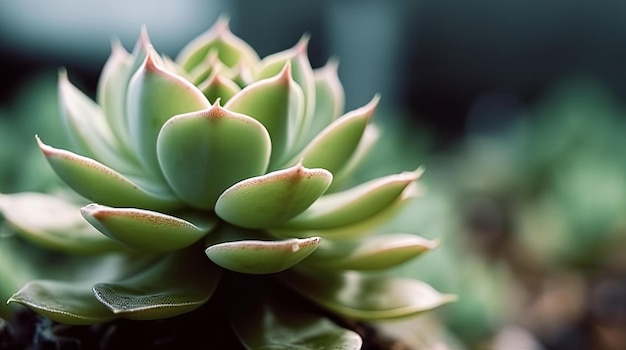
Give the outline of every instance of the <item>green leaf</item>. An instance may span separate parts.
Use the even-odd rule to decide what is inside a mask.
[[[206,32],[193,40],[186,46],[181,51],[176,61],[182,65],[186,71],[190,71],[202,62],[211,51],[217,52],[220,60],[225,64],[231,68],[241,62],[252,64],[259,60],[258,55],[247,43],[236,36],[230,30],[228,20],[222,17]]]
[[[157,143],[158,158],[164,175],[171,187],[182,200],[195,207],[205,209],[213,209],[217,199],[227,188],[244,179],[263,174],[267,168],[271,152],[271,143],[270,136],[261,123],[245,115],[231,112],[220,107],[218,100],[214,106],[207,110],[179,115],[172,118],[164,125],[159,135]]]
[[[120,155],[117,142],[109,127],[102,110],[98,105],[69,82],[66,71],[61,71],[59,75],[58,88],[62,119],[75,146],[79,152],[106,164],[109,166],[126,169],[131,168]]]
[[[342,114],[345,106],[345,95],[343,87],[338,76],[338,62],[334,60],[329,60],[326,65],[313,71],[315,80],[315,92],[316,90],[315,108],[310,127],[306,130],[307,134],[305,138],[307,140],[311,139]]]
[[[242,293],[239,300],[232,301],[236,311],[228,313],[233,331],[247,349],[300,350],[318,349],[355,350],[361,349],[362,340],[357,333],[340,327],[311,308],[311,304],[306,304],[294,297],[293,293],[285,293],[280,290],[273,290],[260,297],[255,297],[259,292],[252,294]]]
[[[103,305],[97,301],[90,288],[90,284],[78,283],[78,284],[59,281],[45,280],[36,280],[28,283],[8,300],[11,302],[16,302],[28,307],[38,313],[55,321],[63,324],[76,325],[86,325],[106,322],[115,318],[115,315]]]
[[[336,120],[327,127],[316,137],[309,144],[295,159],[302,159],[303,166],[310,167],[323,168],[334,174],[338,174],[349,161],[355,152],[378,103],[379,99],[377,95],[368,105],[348,113]]]
[[[345,191],[330,194],[323,196],[304,212],[284,224],[283,228],[300,229],[311,229],[316,230],[333,228],[350,225],[369,219],[392,205],[397,199],[401,197],[410,184],[415,182],[423,172],[421,168],[415,171],[392,175],[376,179]]]
[[[274,169],[284,161],[284,157],[289,156],[288,151],[295,142],[302,122],[303,112],[303,95],[302,90],[292,79],[290,66],[288,63],[278,75],[257,82],[247,86],[233,97],[225,104],[224,108],[234,112],[248,115],[262,123],[268,131],[272,141],[272,154],[269,168]]]
[[[411,234],[400,234],[379,235],[348,241],[339,241],[323,240],[319,247],[305,263],[309,266],[337,270],[374,270],[391,268],[416,257],[427,251],[434,249],[439,243]]]
[[[441,294],[425,283],[417,280],[398,278],[392,278],[374,275],[368,275],[353,271],[337,273],[324,272],[315,274],[311,272],[289,270],[277,275],[281,280],[294,290],[332,312],[357,320],[377,320],[401,318],[427,311],[456,300],[455,295]]]
[[[302,89],[303,95],[303,110],[299,129],[297,131],[296,148],[300,149],[307,140],[305,136],[311,124],[314,113],[316,97],[315,77],[307,53],[309,37],[305,34],[293,48],[267,56],[258,65],[259,69],[255,73],[255,79],[265,79],[274,76],[280,72],[286,64],[290,66],[294,81]]]
[[[9,302],[15,302],[25,305],[36,312],[63,324],[78,325],[85,325],[105,322],[116,317],[113,313],[101,304],[95,297],[92,290],[92,284],[97,281],[114,279],[137,268],[150,263],[150,259],[132,259],[127,256],[114,254],[94,257],[81,257],[81,259],[57,259],[51,264],[48,256],[48,264],[54,265],[52,269],[40,266],[39,272],[43,269],[47,269],[46,274],[59,278],[58,280],[34,280],[25,285],[9,299]]]
[[[79,194],[93,201],[112,206],[121,207],[137,207],[151,209],[171,209],[179,206],[180,202],[167,187],[152,184],[144,180],[136,179],[132,180],[116,171],[92,159],[64,150],[54,148],[43,143],[37,138],[38,143],[40,148],[50,164],[61,179]]]
[[[320,241],[319,237],[313,237],[304,239],[292,239],[277,241],[245,240],[227,242],[215,244],[208,247],[205,252],[208,257],[215,263],[224,268],[241,273],[254,274],[267,274],[283,271],[297,264],[311,254],[317,247]]]
[[[130,138],[126,116],[126,94],[129,81],[132,73],[130,70],[133,64],[133,58],[123,47],[119,41],[112,42],[112,52],[103,69],[97,87],[97,102],[101,106],[110,127],[119,144],[123,145],[126,156],[130,157],[132,153],[131,150]]]
[[[248,228],[261,228],[277,226],[301,213],[320,197],[328,187],[332,180],[332,174],[324,169],[308,169],[299,164],[293,167],[276,171],[260,176],[244,180],[227,189],[219,198],[216,204],[215,211],[219,217],[232,224]]]
[[[376,144],[380,136],[380,132],[375,125],[369,124],[366,128],[357,147],[352,156],[342,168],[339,172],[333,174],[333,182],[326,193],[332,193],[342,189],[345,184],[352,176],[354,172],[362,163]]]
[[[417,183],[411,183],[402,193],[402,194],[386,207],[372,216],[348,225],[338,227],[322,229],[297,229],[291,228],[286,225],[280,227],[276,227],[266,230],[275,237],[284,238],[291,238],[295,237],[300,238],[316,236],[335,241],[349,241],[370,235],[376,231],[380,226],[385,224],[416,198],[420,193],[419,187]]]
[[[91,204],[80,209],[83,217],[93,226],[108,237],[136,249],[144,251],[159,252],[178,250],[193,244],[204,236],[215,225],[217,220],[205,220],[204,225],[199,226],[186,220],[158,212],[132,208],[113,208],[96,204]]]
[[[165,257],[135,275],[117,282],[95,284],[93,288],[96,298],[117,316],[133,319],[145,320],[166,318],[189,312],[199,307],[211,298],[217,287],[221,276],[222,270],[205,258],[194,246]]]
[[[118,243],[102,235],[85,221],[80,214],[80,206],[58,197],[37,193],[24,192],[16,194],[0,194],[0,211],[9,224],[15,228],[25,238],[41,246],[54,250],[73,253],[92,254],[116,250],[120,250],[122,246]]]
[[[175,115],[201,110],[209,108],[210,104],[202,92],[184,78],[167,71],[158,64],[159,57],[154,50],[150,49],[144,63],[134,75],[129,84],[127,103],[129,130],[133,146],[143,165],[152,171],[159,172],[160,168],[157,160],[156,147],[157,136],[164,123],[170,118]]]

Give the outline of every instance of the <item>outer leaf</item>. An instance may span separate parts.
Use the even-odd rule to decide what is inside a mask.
[[[438,245],[438,241],[433,241],[411,234],[385,234],[349,241],[334,242],[330,240],[323,240],[319,247],[306,262],[307,265],[336,270],[371,270],[391,268],[418,256],[425,252],[433,249]]]
[[[353,172],[358,168],[375,145],[379,138],[380,132],[375,125],[369,124],[365,130],[357,148],[348,162],[342,168],[338,173],[334,173],[333,181],[327,193],[335,192],[345,186],[345,182],[352,177]]]
[[[298,237],[299,238],[317,236],[335,241],[339,241],[352,240],[372,234],[379,227],[387,222],[397,214],[419,195],[420,191],[417,183],[411,183],[392,203],[382,210],[371,216],[366,219],[344,226],[326,229],[298,229],[283,227],[272,228],[267,231],[275,237],[286,238]]]
[[[293,297],[293,293],[279,293],[281,290],[273,290],[262,297],[256,298],[248,293],[242,293],[240,300],[234,300],[230,302],[237,307],[236,311],[228,313],[234,331],[244,346],[248,349],[300,350],[317,349],[358,350],[362,345],[362,340],[357,333],[340,327],[328,319],[321,316],[308,305]]]
[[[202,61],[213,50],[217,52],[221,61],[228,66],[232,67],[242,61],[251,64],[259,60],[258,56],[254,50],[244,41],[232,34],[229,27],[228,19],[222,17],[206,32],[189,43],[181,52],[177,59],[186,71],[190,71]]]
[[[130,259],[122,255],[108,255],[102,256],[70,260],[66,259],[55,260],[55,268],[48,272],[52,275],[59,275],[60,280],[36,280],[28,283],[12,296],[8,301],[20,303],[47,317],[64,324],[81,325],[100,323],[113,319],[115,315],[100,303],[94,296],[91,286],[93,281],[114,279],[143,265],[150,262],[150,259]]]
[[[127,105],[129,124],[129,130],[133,145],[143,164],[148,168],[156,172],[160,171],[157,159],[156,144],[158,134],[163,124],[174,115],[210,108],[210,104],[201,91],[189,82],[181,77],[165,70],[158,65],[158,55],[151,48],[144,63],[131,79],[128,92]]]
[[[433,309],[457,299],[454,295],[441,294],[428,285],[420,281],[409,279],[391,278],[361,274],[353,271],[333,274],[329,273],[315,274],[309,272],[288,270],[279,275],[280,279],[293,289],[322,306],[334,312],[353,319],[362,320],[376,320],[400,318],[409,316]]]
[[[0,210],[5,219],[27,239],[46,248],[67,252],[89,254],[106,252],[122,248],[120,244],[105,237],[87,223],[81,216],[79,210],[80,206],[55,196],[25,192],[23,193],[7,195],[7,194],[0,195]]]
[[[323,196],[304,212],[283,225],[285,228],[302,229],[326,229],[350,225],[370,218],[393,204],[402,194],[409,185],[419,178],[423,172],[421,168],[415,171],[383,177],[363,184],[348,190]]]
[[[267,168],[271,152],[271,142],[269,134],[259,122],[245,115],[230,112],[220,107],[218,100],[213,107],[207,110],[179,115],[172,118],[164,125],[159,135],[157,145],[158,156],[162,171],[171,187],[182,200],[198,208],[212,210],[218,197],[230,186],[243,179],[263,174]]]
[[[306,139],[310,140],[333,121],[340,116],[343,112],[345,104],[345,95],[343,87],[338,77],[338,62],[330,59],[325,66],[314,71],[316,93],[315,110],[313,118],[309,129],[304,131],[308,132]]]
[[[210,262],[194,249],[198,247],[192,247],[187,250],[178,252],[162,259],[156,264],[131,277],[115,283],[100,283],[93,286],[93,290],[97,299],[115,314],[132,319],[158,319],[176,316],[193,310],[199,307],[211,298],[219,282],[221,275],[221,270]]]
[[[215,209],[217,215],[229,223],[248,228],[261,228],[277,226],[301,213],[322,195],[332,180],[332,174],[324,169],[305,169],[300,163],[295,166],[287,169],[276,171],[260,176],[244,180],[227,189],[218,199]]]
[[[305,35],[300,40],[293,48],[267,56],[259,64],[260,67],[254,76],[258,79],[265,79],[275,75],[288,63],[292,70],[293,78],[297,85],[302,89],[304,98],[303,107],[303,113],[297,136],[299,141],[308,141],[303,137],[308,131],[314,113],[316,97],[315,80],[314,73],[308,58],[307,52],[309,37]],[[298,144],[298,149],[303,145]]]
[[[210,246],[205,251],[208,257],[214,262],[224,268],[241,273],[254,274],[267,274],[283,271],[297,264],[311,254],[317,247],[320,241],[319,237],[312,237],[304,239],[293,239],[278,241],[245,240],[221,243]]]
[[[137,180],[133,181],[114,170],[92,159],[64,150],[54,148],[43,143],[37,138],[40,148],[59,177],[79,194],[96,202],[114,206],[131,206],[154,209],[169,209],[179,206],[180,203],[168,189],[147,183],[138,183]]]
[[[126,94],[129,81],[132,73],[130,70],[133,63],[133,57],[124,49],[119,41],[112,42],[112,52],[104,67],[98,83],[97,96],[98,103],[102,108],[109,125],[119,143],[124,146],[127,156],[130,156],[131,145],[126,116]]]
[[[279,74],[271,78],[265,79],[249,85],[229,100],[224,107],[229,110],[251,116],[263,124],[268,131],[272,141],[272,155],[270,163],[270,168],[274,169],[276,165],[281,164],[289,149],[295,142],[302,121],[303,111],[303,95],[302,90],[292,79],[290,66],[288,63]]]
[[[102,110],[98,105],[69,82],[66,71],[62,71],[59,75],[59,81],[58,85],[59,93],[59,100],[61,107],[61,114],[69,135],[77,149],[84,154],[108,165],[120,168],[128,167],[119,155],[115,138],[110,130]]]
[[[193,244],[204,236],[215,225],[216,220],[200,227],[188,221],[172,216],[157,212],[131,208],[113,208],[95,204],[91,204],[80,209],[83,217],[97,229],[110,238],[128,245],[133,248],[148,251],[160,252],[178,250]]]
[[[37,280],[28,283],[8,300],[11,302],[16,302],[26,306],[40,314],[60,323],[72,325],[84,325],[102,323],[114,319],[115,315],[103,305],[97,301],[90,289],[90,284],[78,283],[78,284],[59,281],[41,280]]]
[[[367,125],[371,118],[378,103],[379,99],[377,95],[368,105],[348,113],[336,120],[322,131],[296,158],[303,160],[303,165],[309,167],[317,167],[326,169],[334,174],[339,173],[349,161],[355,152],[359,144]]]

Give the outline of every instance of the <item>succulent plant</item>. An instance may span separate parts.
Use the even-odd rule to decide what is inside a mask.
[[[31,281],[10,297],[9,302],[19,303],[57,322],[73,325],[96,324],[119,318],[150,320],[174,317],[213,303],[222,311],[206,315],[228,325],[246,348],[291,348],[297,346],[358,349],[362,338],[338,324],[342,320],[382,320],[413,315],[442,305],[454,299],[417,280],[396,278],[381,272],[434,248],[437,243],[409,233],[369,234],[415,196],[421,169],[387,176],[346,188],[351,173],[379,137],[377,130],[370,122],[378,102],[377,96],[363,107],[344,113],[344,94],[334,61],[313,70],[307,56],[306,36],[291,49],[260,59],[253,49],[230,31],[227,20],[221,20],[185,47],[176,60],[157,54],[144,30],[131,54],[115,41],[99,82],[96,103],[71,84],[65,71],[60,72],[58,87],[63,122],[73,146],[66,150],[36,141],[54,171],[76,194],[17,193],[0,195],[0,209],[5,219],[21,237],[53,251],[71,255],[65,275]]]

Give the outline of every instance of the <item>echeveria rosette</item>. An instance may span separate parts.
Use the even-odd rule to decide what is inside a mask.
[[[417,281],[396,279],[368,272],[391,268],[435,247],[436,243],[411,234],[366,235],[414,197],[421,169],[380,178],[345,190],[341,185],[379,136],[371,122],[379,97],[362,107],[343,114],[344,97],[334,60],[318,70],[312,68],[307,57],[305,37],[294,48],[260,59],[253,49],[230,32],[226,21],[222,20],[187,46],[175,61],[157,54],[144,31],[133,52],[128,54],[117,42],[100,79],[95,103],[71,84],[65,71],[59,76],[59,96],[65,124],[75,147],[68,149],[54,148],[37,138],[38,145],[54,170],[75,192],[94,203],[42,194],[26,193],[0,196],[0,207],[7,221],[27,239],[57,251],[85,254],[86,265],[101,266],[101,256],[118,256],[132,263],[114,265],[116,272],[98,279],[36,280],[27,284],[11,298],[57,321],[72,324],[90,324],[118,318],[153,319],[169,317],[191,311],[211,300],[216,289],[242,284],[241,276],[268,275],[281,289],[294,291],[338,316],[367,321],[408,316],[437,307],[452,299]],[[296,323],[293,314],[277,304],[276,298],[259,295],[253,299],[264,305],[251,305],[255,318],[232,316],[230,322],[243,344],[251,348],[274,344],[281,332],[293,332],[293,344],[360,348],[359,337],[317,314]],[[233,304],[250,305],[250,301],[239,300]]]

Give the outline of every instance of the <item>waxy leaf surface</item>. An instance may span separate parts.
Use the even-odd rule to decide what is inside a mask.
[[[398,199],[409,185],[419,178],[423,170],[419,169],[417,171],[387,176],[368,182],[347,190],[326,195],[322,197],[304,212],[283,225],[287,228],[302,229],[327,229],[354,224],[368,219],[389,207]]]
[[[175,116],[164,125],[159,135],[157,146],[159,162],[164,175],[171,187],[181,199],[195,207],[203,209],[213,209],[216,201],[223,191],[241,180],[263,174],[268,166],[271,152],[270,136],[261,123],[247,116],[229,111],[220,107],[218,101],[214,106],[207,110]]]
[[[179,206],[180,202],[168,188],[147,182],[139,183],[128,178],[116,171],[92,159],[64,150],[54,148],[45,144],[38,139],[39,146],[50,164],[61,179],[79,194],[96,202],[112,206],[130,206],[153,209],[169,209]]]
[[[177,250],[189,246],[200,239],[215,225],[215,221],[206,223],[200,227],[186,220],[158,212],[132,208],[114,208],[95,204],[91,204],[80,209],[83,217],[97,229],[110,238],[125,244],[135,249],[143,251],[161,252]]]
[[[227,269],[241,273],[256,274],[266,274],[279,272],[287,269],[297,264],[311,254],[317,247],[320,241],[319,237],[313,237],[304,239],[293,239],[274,241],[248,240],[234,241],[215,244],[206,249],[207,256],[215,263]]]
[[[229,188],[219,197],[215,209],[216,213],[219,217],[232,224],[248,228],[262,228],[280,225],[284,221],[288,220],[301,213],[320,197],[328,187],[332,180],[332,174],[323,169],[307,169],[298,164],[296,166],[282,170],[276,171],[260,176],[241,181]]]
[[[247,86],[241,91],[230,99],[224,106],[228,110],[250,116],[263,124],[269,133],[272,143],[272,155],[270,163],[272,168],[281,163],[287,152],[294,143],[302,121],[303,106],[303,95],[302,90],[292,79],[290,66],[286,65],[278,75],[257,82]]]
[[[325,128],[319,135],[312,140],[309,144],[295,159],[302,159],[303,166],[310,167],[323,168],[334,174],[339,173],[342,168],[347,164],[355,152],[359,144],[367,125],[373,114],[378,100],[378,96],[367,105],[359,109],[350,112],[336,120]]]
[[[158,133],[165,122],[174,115],[207,109],[211,106],[205,96],[191,83],[179,76],[167,71],[158,64],[158,57],[154,50],[150,49],[144,63],[134,75],[130,81],[127,102],[127,108],[129,127],[129,131],[134,148],[143,164],[151,171],[159,172],[160,168],[157,161],[156,144]]]

